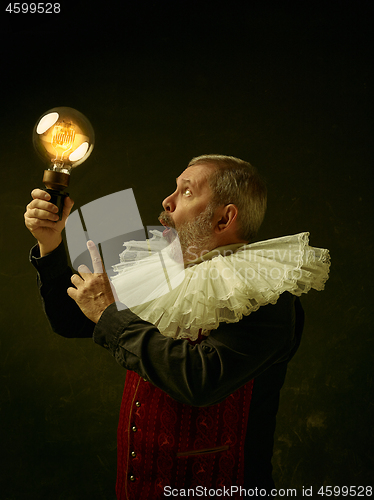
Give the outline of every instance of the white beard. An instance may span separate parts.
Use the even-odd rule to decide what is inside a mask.
[[[213,227],[212,220],[214,212],[213,206],[210,203],[205,209],[195,220],[186,222],[176,228],[168,212],[162,212],[159,218],[171,228],[177,232],[184,262],[187,262],[195,259],[211,250],[211,243],[213,232]]]

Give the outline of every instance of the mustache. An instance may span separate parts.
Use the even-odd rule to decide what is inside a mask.
[[[161,224],[165,225],[170,228],[174,228],[175,230],[175,226],[174,222],[168,212],[164,211],[159,215],[158,219],[161,223]]]

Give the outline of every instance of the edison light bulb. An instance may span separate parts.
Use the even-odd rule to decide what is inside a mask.
[[[48,111],[41,116],[34,127],[33,136],[33,143],[36,150],[48,167],[44,172],[43,181],[51,197],[51,202],[58,206],[60,218],[62,210],[64,198],[69,194],[63,191],[68,187],[72,169],[85,161],[92,152],[94,145],[94,131],[88,119],[81,113],[73,108],[65,107],[58,107]]]

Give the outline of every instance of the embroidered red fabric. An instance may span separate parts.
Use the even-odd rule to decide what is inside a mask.
[[[244,473],[244,443],[253,385],[251,381],[217,405],[200,408],[178,403],[165,393],[140,377],[135,372],[127,371],[118,427],[118,459],[116,492],[118,500],[143,500],[164,498],[164,486],[180,489],[201,487],[218,488],[243,485]]]

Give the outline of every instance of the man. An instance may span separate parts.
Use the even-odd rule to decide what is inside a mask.
[[[42,190],[34,190],[25,214],[25,224],[39,242],[31,251],[31,261],[38,271],[40,290],[48,318],[54,331],[66,337],[93,337],[94,341],[108,350],[127,371],[118,432],[118,457],[117,498],[122,499],[164,498],[172,493],[186,496],[180,489],[203,487],[216,489],[218,497],[224,493],[223,487],[263,488],[268,494],[273,487],[271,462],[276,413],[288,363],[298,348],[303,325],[303,312],[298,298],[281,289],[265,299],[258,290],[244,298],[240,285],[231,293],[241,308],[234,319],[235,312],[223,294],[222,298],[202,296],[199,288],[194,289],[185,301],[178,297],[175,314],[180,322],[186,317],[192,318],[188,324],[179,324],[174,338],[128,309],[119,310],[116,306],[110,283],[101,266],[101,260],[93,242],[87,243],[92,257],[94,275],[85,266],[79,268],[80,276],[68,269],[61,233],[74,202],[66,198],[62,221],[57,221],[56,210]],[[232,257],[248,255],[247,243],[253,238],[263,219],[266,205],[266,188],[252,165],[232,157],[210,155],[195,158],[178,178],[176,191],[163,201],[162,224],[177,231],[186,268],[198,272],[206,266],[216,266],[218,262],[232,266]],[[202,304],[204,313],[220,311],[215,317],[216,328],[197,310]],[[189,328],[200,324],[199,337],[188,337]],[[289,289],[295,294],[301,295],[296,278]],[[191,295],[192,311],[183,311]],[[326,262],[321,282],[326,281],[328,267]],[[171,314],[166,306],[160,316]],[[192,298],[200,294],[197,305]],[[221,281],[225,289],[229,279]]]

